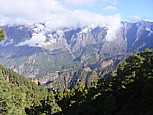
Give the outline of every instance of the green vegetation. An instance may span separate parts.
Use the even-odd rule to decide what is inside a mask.
[[[12,114],[19,115],[23,114],[34,115],[42,115],[40,114],[46,115],[57,114],[72,115],[70,114],[77,115],[95,115],[93,114],[100,115],[152,115],[153,111],[153,90],[152,92],[153,86],[153,52],[147,49],[140,53],[136,53],[130,56],[123,62],[119,66],[116,72],[116,75],[108,77],[107,79],[100,79],[95,81],[89,88],[85,87],[82,83],[78,81],[76,86],[71,89],[65,89],[59,90],[55,93],[49,90],[47,91],[34,83],[29,79],[27,79],[16,73],[11,70],[7,69],[0,65],[0,114]]]
[[[38,85],[34,83],[29,79],[27,79],[20,75],[16,73],[11,70],[7,69],[2,66],[0,66],[0,114],[6,114],[11,115],[9,114],[18,115],[28,114],[31,115],[38,115],[43,113],[50,114],[52,114],[61,111],[60,107],[55,103],[54,95],[52,91],[49,92],[41,87],[37,86]]]
[[[4,30],[0,28],[0,41],[5,40],[5,35]]]

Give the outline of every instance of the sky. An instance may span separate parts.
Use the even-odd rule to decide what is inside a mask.
[[[72,10],[80,9],[85,10],[96,13],[103,15],[107,15],[105,16],[116,14],[120,14],[121,16],[121,18],[124,22],[124,20],[131,21],[148,20],[153,21],[153,12],[152,14],[153,8],[153,0],[63,0],[63,3],[67,5],[67,7],[68,7]]]
[[[143,20],[152,21],[153,21],[153,12],[152,14],[153,8],[153,0],[0,0],[1,7],[0,8],[0,22],[1,24],[14,23],[28,23],[43,22],[47,22],[48,20],[49,25],[53,26],[56,28],[67,25],[68,26],[78,26],[76,25],[85,26],[90,24],[97,25],[112,25],[113,22],[117,23],[120,21],[125,21],[134,22]]]

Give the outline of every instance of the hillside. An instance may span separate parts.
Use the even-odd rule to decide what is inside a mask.
[[[68,114],[73,115],[87,114],[90,115],[144,115],[152,115],[153,113],[153,90],[152,92],[153,84],[153,52],[152,52],[147,49],[141,53],[136,53],[133,55],[128,57],[125,61],[120,64],[118,68],[115,76],[110,76],[109,78],[105,79],[100,79],[93,83],[89,89],[85,88],[81,82],[78,82],[78,83],[74,89],[70,90],[67,89],[63,91],[58,91],[57,96],[58,102],[57,102],[62,109],[62,112],[66,115]]]
[[[78,81],[76,86],[70,90],[70,89],[59,90],[59,91],[53,93],[52,91],[48,89],[48,93],[46,90],[32,82],[28,79],[16,73],[9,69],[7,69],[0,65],[0,114],[19,114],[38,115],[45,114],[50,115],[52,114],[77,115],[83,114],[98,115],[152,115],[153,113],[153,90],[152,92],[153,84],[153,52],[147,49],[140,53],[136,53],[130,56],[123,62],[119,66],[116,72],[116,75],[110,76],[106,79],[100,79],[94,82],[89,88],[85,87],[82,83]]]

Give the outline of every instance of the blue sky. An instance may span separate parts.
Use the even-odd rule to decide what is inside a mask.
[[[17,23],[31,23],[49,21],[49,25],[53,27],[74,26],[78,25],[85,26],[90,24],[91,25],[112,25],[112,19],[116,24],[118,23],[119,25],[119,21],[127,21],[134,22],[138,21],[143,20],[153,21],[153,0],[4,0],[0,0],[0,4],[2,4],[0,8],[0,24]]]
[[[152,14],[153,8],[153,1],[151,0],[123,0],[123,3],[122,1],[120,6],[119,4],[119,12],[123,18],[124,20],[124,18],[126,19],[131,16],[137,16],[145,20],[149,20],[153,21],[153,12]],[[129,3],[126,1],[130,1]]]
[[[86,0],[85,0],[84,4],[83,1],[81,4],[81,2],[77,4],[77,2],[72,2],[75,0],[63,0],[63,3],[67,5],[71,10],[81,9],[83,10],[87,10],[91,12],[98,13],[103,15],[107,15],[120,14],[122,20],[134,21],[141,20],[148,20],[153,21],[153,12],[152,14],[153,8],[153,0]],[[92,3],[90,4],[91,3],[86,4],[87,1],[90,2]],[[82,0],[78,0],[78,2],[80,1]]]

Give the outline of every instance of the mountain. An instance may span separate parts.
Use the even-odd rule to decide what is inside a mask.
[[[78,80],[82,81],[88,86],[91,82],[100,77],[104,77],[116,68],[115,66],[113,67],[112,65],[117,65],[123,57],[137,51],[141,51],[146,48],[153,49],[153,23],[151,22],[142,21],[135,23],[121,22],[120,27],[115,31],[112,30],[105,27],[98,26],[100,27],[91,26],[71,28],[66,28],[52,29],[44,23],[35,24],[29,25],[9,25],[1,26],[5,31],[7,37],[6,41],[0,42],[0,63],[4,65],[5,67],[10,68],[23,75],[26,77],[38,77],[41,84],[46,84],[50,87],[64,88],[67,87],[73,87]]]

